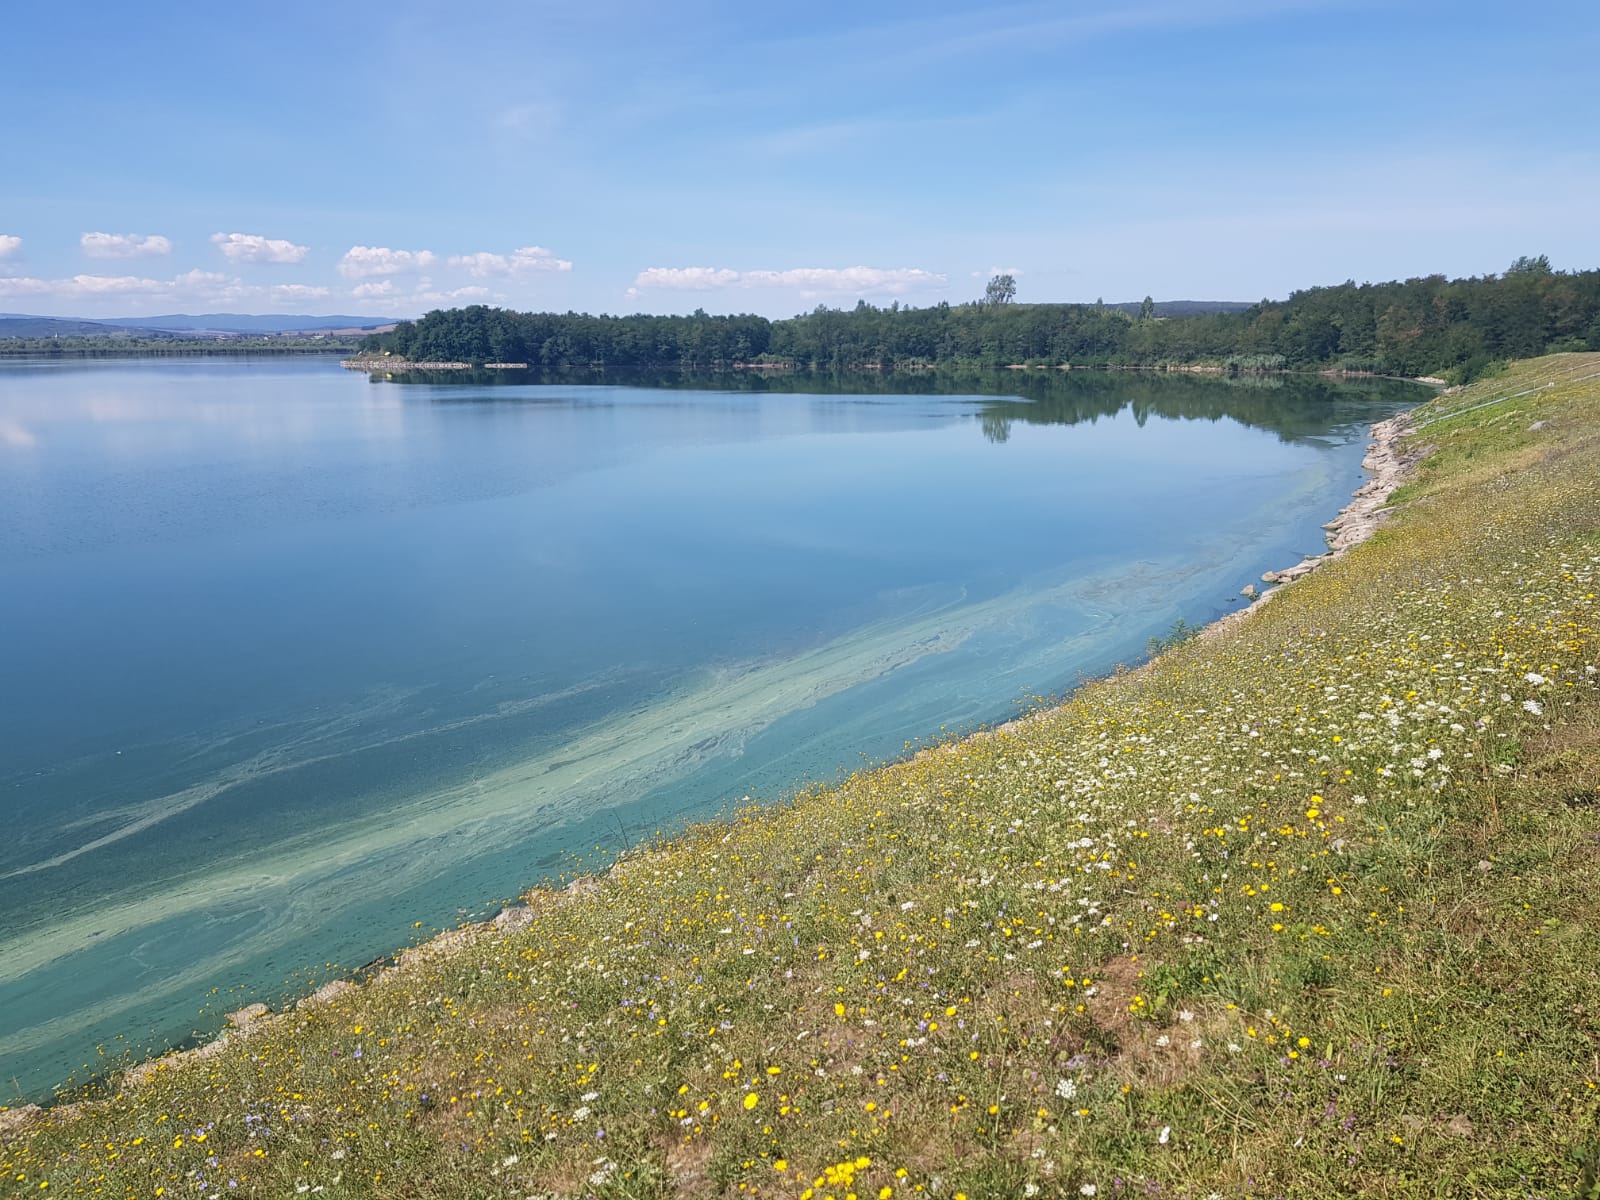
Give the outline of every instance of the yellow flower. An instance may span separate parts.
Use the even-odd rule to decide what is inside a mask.
[[[772,1165],[775,1171],[782,1172],[786,1171],[788,1167],[787,1161],[783,1158],[775,1159]]]
[[[754,1109],[759,1104],[759,1097],[757,1093],[752,1091],[746,1094],[743,1101],[743,1105],[746,1110]]]

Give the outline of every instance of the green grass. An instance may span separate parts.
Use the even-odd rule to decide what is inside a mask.
[[[1183,640],[1147,668],[1087,687],[1058,709],[628,855],[608,876],[558,894],[534,893],[522,929],[469,928],[359,989],[259,1024],[209,1058],[180,1060],[34,1120],[0,1148],[1,1179],[19,1194],[481,1197],[870,1196],[1388,1196],[1573,1197],[1592,1184],[1600,1133],[1600,944],[1592,920],[1600,882],[1600,688],[1595,671],[1600,565],[1600,379],[1600,355],[1561,355],[1526,364],[1427,406],[1418,439],[1435,447],[1381,534],[1216,637]]]

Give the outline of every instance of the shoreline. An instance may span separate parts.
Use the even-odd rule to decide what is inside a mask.
[[[1263,572],[1261,582],[1272,586],[1260,592],[1252,581],[1240,593],[1252,601],[1249,606],[1221,617],[1200,629],[1200,637],[1209,637],[1243,619],[1284,589],[1329,563],[1334,562],[1372,536],[1390,515],[1389,498],[1408,481],[1416,466],[1433,448],[1425,445],[1403,451],[1401,442],[1416,432],[1410,409],[1369,426],[1372,437],[1361,465],[1371,476],[1352,493],[1352,499],[1322,526],[1330,549],[1320,554],[1309,555],[1290,567]]]
[[[1405,376],[1336,367],[1283,368],[1244,368],[1215,363],[1149,364],[1087,363],[974,365],[970,363],[948,362],[883,364],[870,361],[836,371],[813,366],[803,368],[792,363],[748,362],[717,363],[702,367],[678,362],[651,364],[607,364],[602,362],[582,364],[539,364],[524,362],[413,361],[359,354],[340,360],[340,367],[373,375],[392,376],[415,372],[526,371],[537,374],[565,371],[604,372],[610,368],[623,371],[742,372],[805,375],[822,373],[879,375],[985,371],[1055,372],[1090,371],[1196,375],[1230,378],[1277,376],[1309,376],[1339,380],[1377,379],[1418,384],[1437,389],[1449,389],[1448,381],[1436,376]]]
[[[102,1079],[116,1084],[112,1094],[142,1087],[162,1073],[218,1055],[232,1043],[288,1022],[298,1013],[334,1002],[361,987],[382,987],[400,973],[485,937],[526,927],[541,908],[574,900],[601,886],[600,880],[628,870],[649,849],[644,847],[618,853],[604,871],[575,878],[561,888],[530,887],[492,917],[445,930],[413,946],[397,948],[361,968],[334,979],[276,1011],[259,1001],[225,1014],[223,1027],[212,1039],[136,1062]],[[1415,431],[1410,409],[1369,426],[1372,437],[1361,465],[1371,476],[1353,492],[1351,500],[1323,525],[1330,549],[1283,570],[1264,572],[1262,580],[1275,585],[1253,597],[1249,606],[1226,614],[1200,628],[1197,638],[1211,639],[1252,616],[1269,598],[1370,538],[1389,516],[1388,498],[1408,480],[1431,446],[1402,450],[1400,443]],[[12,1136],[40,1119],[67,1119],[99,1100],[32,1102],[0,1107],[0,1136]],[[1052,711],[1054,706],[916,752],[911,759],[950,752],[963,743],[1012,731]],[[1162,656],[1158,655],[1134,670],[1144,671]]]

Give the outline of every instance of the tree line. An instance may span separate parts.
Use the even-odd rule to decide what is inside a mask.
[[[1017,303],[1014,280],[997,276],[979,302],[920,306],[858,304],[853,309],[818,308],[778,321],[754,315],[598,316],[575,313],[523,313],[480,305],[432,312],[365,340],[362,348],[418,361],[519,362],[535,366],[608,366],[716,369],[742,364],[770,364],[810,370],[1026,365],[1165,367],[1210,364],[1235,370],[1326,369],[1471,380],[1497,361],[1563,350],[1600,350],[1600,271],[1557,271],[1541,256],[1518,259],[1502,274],[1452,280],[1440,275],[1376,284],[1351,282],[1295,292],[1283,301],[1263,301],[1241,310],[1162,315],[1163,305]]]

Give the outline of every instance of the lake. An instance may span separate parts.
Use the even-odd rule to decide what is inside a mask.
[[[100,1069],[96,1048],[154,1050],[219,1026],[224,1011],[357,965],[651,835],[906,752],[908,744],[1015,716],[1024,704],[1141,657],[1152,636],[1235,609],[1242,584],[1324,548],[1321,528],[1359,483],[1368,424],[1427,395],[1411,385],[1295,378],[1243,381],[1086,372],[834,380],[781,377],[382,381],[321,361],[0,362],[0,1065],[0,1103]]]

